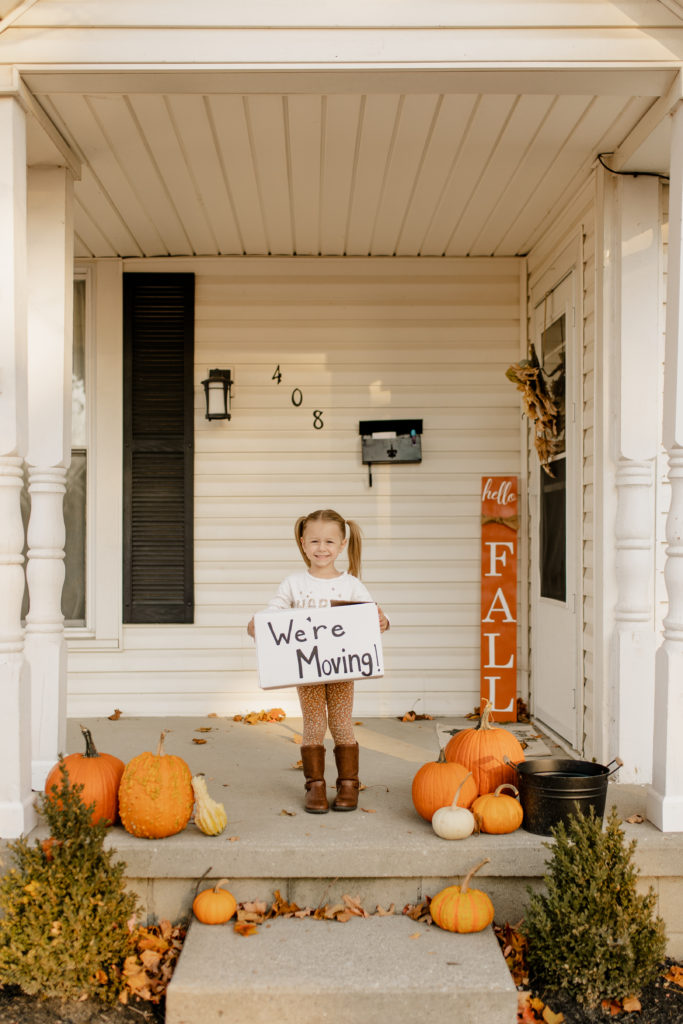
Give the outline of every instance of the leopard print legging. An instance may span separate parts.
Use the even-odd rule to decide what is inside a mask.
[[[352,719],[354,688],[354,680],[346,680],[333,683],[324,683],[297,687],[303,718],[303,731],[302,746],[322,745],[328,725],[334,741],[335,745],[346,745],[355,743]]]

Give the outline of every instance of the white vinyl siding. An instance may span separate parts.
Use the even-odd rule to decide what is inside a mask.
[[[119,651],[70,651],[69,714],[102,714],[118,707],[127,714],[230,714],[277,704],[292,714],[298,707],[295,690],[259,691],[254,648],[245,628],[251,614],[264,606],[283,577],[303,566],[292,536],[295,518],[316,508],[330,506],[360,523],[364,533],[363,580],[393,623],[384,640],[386,677],[357,684],[356,715],[395,715],[412,708],[437,715],[470,712],[479,693],[480,541],[480,481],[482,474],[516,474],[520,466],[519,397],[504,371],[520,354],[520,259],[388,259],[240,258],[128,262],[126,270],[173,270],[196,273],[195,390],[195,624],[191,626],[124,626]],[[422,418],[422,464],[374,465],[372,488],[361,460],[360,419]],[[206,421],[201,381],[212,368],[230,368],[234,379],[231,422]],[[323,429],[314,429],[314,410],[321,410]],[[301,405],[291,403],[294,388],[301,389]],[[272,379],[278,365],[283,380]]]

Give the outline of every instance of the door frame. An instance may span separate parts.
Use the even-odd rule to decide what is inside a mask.
[[[567,539],[573,543],[573,557],[567,559],[567,597],[574,595],[575,609],[574,641],[576,646],[575,674],[576,678],[573,736],[571,740],[562,736],[544,722],[544,727],[566,748],[581,752],[583,746],[584,689],[583,598],[584,501],[583,496],[583,405],[584,380],[583,373],[583,296],[584,290],[583,231],[569,244],[558,250],[529,288],[527,318],[529,338],[535,341],[536,311],[540,304],[573,273],[573,350],[568,353],[566,373],[572,380],[572,409],[566,408],[567,423],[574,436],[575,456],[566,467],[573,475],[572,485],[567,488],[567,520],[574,523],[573,537]],[[529,429],[527,479],[529,499],[528,523],[529,565],[529,706],[531,714],[535,714],[535,678],[537,669],[534,644],[537,615],[536,603],[539,599],[538,562],[540,481],[541,470]],[[568,574],[573,567],[573,578]]]

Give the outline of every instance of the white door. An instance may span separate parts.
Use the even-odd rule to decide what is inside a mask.
[[[575,287],[577,274],[572,271],[533,308],[532,337],[545,382],[560,412],[557,434],[552,440],[552,451],[546,472],[533,450],[530,466],[531,562],[531,708],[535,717],[577,749],[582,698],[578,603],[581,535],[579,402],[578,386],[580,369],[577,348]]]

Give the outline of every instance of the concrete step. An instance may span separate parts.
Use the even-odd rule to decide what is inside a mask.
[[[353,919],[344,923],[306,919],[277,918],[259,927],[257,935],[244,937],[235,933],[231,923],[224,926],[207,926],[193,922],[167,993],[166,1024],[340,1024],[400,1024],[417,1020],[422,1024],[452,1019],[461,1024],[515,1024],[517,1017],[517,993],[492,929],[470,935],[456,935],[416,922],[402,915]]]

